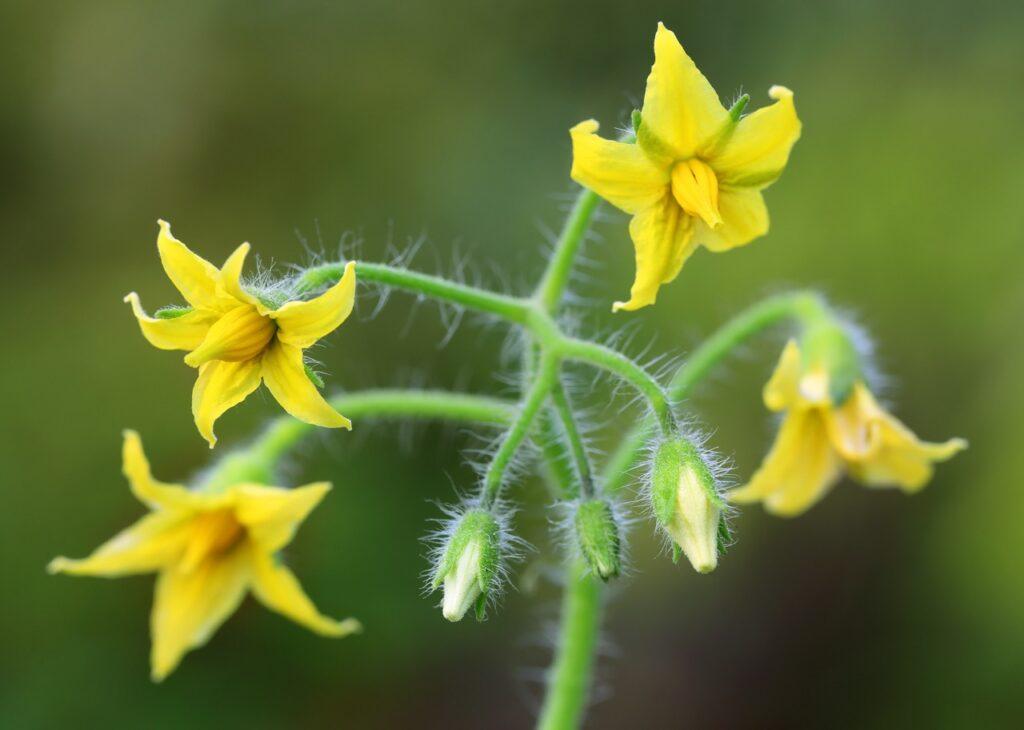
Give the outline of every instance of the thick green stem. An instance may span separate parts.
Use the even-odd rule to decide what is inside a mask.
[[[533,382],[524,397],[518,414],[493,457],[485,475],[481,498],[481,506],[487,508],[492,507],[500,494],[506,472],[513,458],[530,431],[536,417],[547,398],[557,374],[557,361],[545,355],[541,359]]]
[[[827,306],[819,295],[811,292],[791,292],[767,298],[740,313],[705,340],[691,355],[673,378],[669,389],[672,397],[677,400],[685,399],[702,380],[740,345],[752,337],[783,320],[792,319],[803,325],[818,321],[824,316],[830,316]],[[616,492],[626,484],[629,472],[652,437],[655,425],[648,420],[632,430],[621,443],[605,467],[605,489],[610,493]]]
[[[671,435],[676,431],[676,423],[668,395],[651,375],[629,358],[615,350],[595,343],[565,337],[559,344],[559,354],[569,359],[583,361],[616,374],[637,388],[648,401],[664,434]]]
[[[576,421],[574,413],[564,386],[560,379],[556,379],[551,391],[551,398],[554,410],[558,414],[576,471],[580,496],[584,498],[592,497],[594,493],[593,475],[585,444]]]
[[[571,730],[580,726],[585,712],[594,669],[602,613],[601,598],[602,583],[591,575],[582,561],[577,560],[567,570],[567,580],[563,594],[562,615],[554,662],[550,672],[547,695],[537,724],[538,730]]]
[[[592,217],[600,202],[600,198],[590,190],[582,189],[579,194],[559,236],[555,249],[535,296],[545,311],[552,313],[556,311],[561,300],[569,278],[576,255],[588,231]]]
[[[356,262],[357,279],[371,281],[448,302],[471,309],[489,313],[510,321],[521,324],[526,321],[532,308],[527,301],[450,281],[440,277],[376,263]],[[330,263],[307,269],[295,285],[301,294],[333,284],[341,278],[345,265],[341,263]]]

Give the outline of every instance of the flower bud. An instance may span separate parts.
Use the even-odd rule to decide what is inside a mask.
[[[478,620],[483,620],[488,593],[497,574],[500,555],[500,529],[496,518],[488,512],[480,509],[474,509],[465,513],[457,522],[444,550],[432,582],[433,589],[443,586],[442,614],[448,620],[454,622],[460,621],[471,607],[475,607]]]
[[[683,437],[661,443],[655,453],[651,489],[652,506],[658,523],[671,536],[676,548],[684,553],[698,573],[710,573],[717,565],[719,541],[722,520],[723,502],[717,492],[714,476],[696,447]]]
[[[619,575],[621,565],[620,560],[620,533],[619,526],[610,505],[602,499],[590,499],[579,503],[575,514],[574,523],[578,546],[593,573],[605,581]]]

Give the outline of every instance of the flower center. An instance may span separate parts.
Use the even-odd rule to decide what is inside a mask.
[[[212,511],[200,513],[193,518],[189,526],[190,535],[178,569],[188,573],[208,559],[215,559],[227,553],[245,537],[244,527],[239,522],[231,509],[218,509]]]
[[[671,186],[674,197],[678,203],[688,215],[702,219],[709,227],[714,228],[722,222],[718,207],[718,180],[713,170],[705,163],[695,157],[687,160],[676,163],[671,172]]]
[[[212,360],[217,360],[234,362],[250,360],[262,353],[276,332],[276,324],[268,317],[261,315],[253,306],[246,304],[232,309],[223,315],[210,329],[206,337],[199,347],[185,358],[186,363],[195,367]]]

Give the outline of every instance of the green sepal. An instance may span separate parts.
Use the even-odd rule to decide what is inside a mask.
[[[190,313],[193,311],[193,307],[170,305],[168,305],[157,310],[154,314],[154,318],[166,320],[174,319]]]
[[[678,564],[683,553],[681,547],[677,544],[673,542],[672,545],[672,560],[674,564]]]
[[[724,554],[729,546],[731,545],[733,537],[732,532],[727,520],[723,517],[720,517],[718,525],[718,530],[717,541],[719,554]]]
[[[304,364],[305,373],[309,379],[317,388],[322,389],[326,386],[322,379],[308,364]]]
[[[719,508],[726,506],[715,488],[715,479],[696,446],[687,439],[681,437],[663,443],[655,453],[651,490],[652,507],[657,520],[663,527],[669,525],[675,517],[677,497],[680,480],[684,469],[691,469],[712,503]]]
[[[740,96],[730,108],[728,113],[733,123],[738,122],[750,100],[750,95],[745,93]]]
[[[805,372],[813,367],[824,367],[828,373],[829,395],[833,406],[841,406],[852,394],[854,386],[863,376],[858,352],[849,334],[840,322],[832,319],[824,319],[806,327],[801,338],[800,347]]]
[[[593,574],[606,581],[619,575],[621,568],[621,546],[620,529],[610,505],[601,499],[593,499],[582,502],[578,505],[574,521],[578,546]]]
[[[634,109],[631,114],[631,123],[633,131],[634,136],[638,136],[641,125],[642,120],[641,111],[637,109]]]
[[[478,622],[483,622],[486,618],[487,594],[483,592],[476,598],[474,609],[475,617]]]

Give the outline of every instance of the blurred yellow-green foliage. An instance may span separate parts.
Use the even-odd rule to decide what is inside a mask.
[[[514,489],[528,503],[516,522],[539,548],[516,575],[532,575],[486,623],[448,625],[420,591],[425,520],[472,479],[461,450],[480,444],[460,429],[358,423],[353,433],[325,433],[310,441],[290,483],[329,477],[337,487],[300,534],[289,556],[312,596],[330,614],[363,618],[367,633],[335,643],[318,638],[249,603],[160,687],[147,680],[149,577],[107,581],[47,577],[43,567],[54,554],[82,555],[142,513],[119,474],[119,431],[141,430],[159,477],[184,480],[210,457],[188,414],[192,370],[144,343],[121,296],[135,288],[150,307],[176,300],[155,256],[156,218],[168,218],[180,238],[218,262],[245,239],[268,260],[304,261],[307,246],[332,252],[346,233],[371,260],[422,236],[427,240],[412,266],[452,272],[459,251],[484,282],[522,292],[536,276],[570,194],[568,127],[586,117],[622,124],[642,93],[656,21],[667,22],[726,99],[744,89],[760,107],[772,82],[793,87],[805,133],[782,180],[767,194],[774,224],[768,237],[729,255],[697,254],[651,310],[612,318],[608,304],[628,291],[633,264],[623,217],[610,214],[587,253],[584,321],[603,330],[635,326],[637,343],[680,356],[743,304],[786,286],[818,286],[874,333],[896,412],[924,438],[967,437],[973,444],[915,498],[842,484],[821,506],[790,522],[747,509],[737,521],[738,542],[711,577],[696,576],[664,559],[644,522],[633,530],[634,574],[614,587],[593,727],[1011,727],[1024,713],[1024,536],[1024,345],[1024,204],[1024,20],[1020,5],[1007,2],[448,2],[164,2],[4,3],[0,10],[0,219],[3,347],[0,542],[4,584],[0,632],[0,724],[4,727],[524,727],[534,716],[556,602],[543,491],[532,483]],[[375,318],[373,295],[321,353],[333,388],[415,383],[505,394],[508,365],[491,356],[504,332],[466,321],[446,347],[435,308],[396,294]],[[773,431],[758,394],[781,342],[775,336],[750,346],[691,403],[743,477],[756,465]],[[230,412],[217,429],[226,449],[279,410],[264,396]],[[631,424],[615,408],[596,412],[619,431]]]

